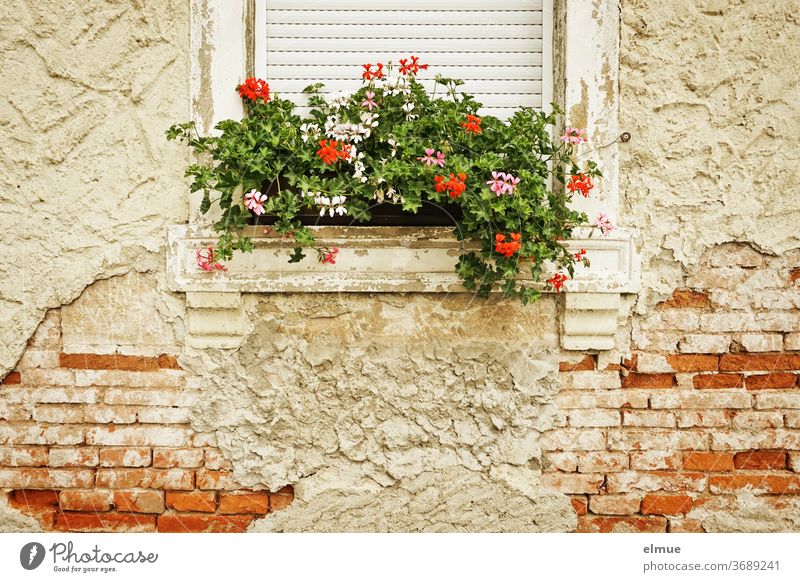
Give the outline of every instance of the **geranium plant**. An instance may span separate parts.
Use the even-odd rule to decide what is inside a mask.
[[[585,249],[575,255],[564,244],[576,226],[588,223],[588,216],[569,207],[573,195],[589,196],[599,171],[595,163],[577,158],[577,148],[588,140],[584,129],[570,128],[554,135],[561,111],[554,105],[550,114],[523,106],[506,121],[490,116],[478,116],[481,104],[458,88],[464,82],[436,76],[433,94],[428,94],[416,77],[429,67],[414,57],[392,64],[363,65],[361,89],[322,94],[323,84],[307,86],[308,113],[301,118],[294,103],[271,94],[267,82],[250,78],[236,88],[246,104],[246,116],[240,121],[228,120],[217,124],[218,135],[200,137],[191,122],[169,128],[168,139],[180,138],[193,148],[200,162],[188,167],[192,191],[203,191],[202,212],[218,204],[222,214],[213,227],[221,234],[215,248],[206,248],[197,256],[200,268],[217,271],[219,262],[231,259],[234,251],[252,251],[252,241],[241,233],[253,216],[275,216],[274,231],[294,241],[290,262],[304,259],[304,249],[315,248],[314,231],[299,220],[300,212],[318,211],[319,216],[347,216],[356,224],[370,219],[372,206],[388,201],[413,214],[425,203],[456,203],[462,212],[453,230],[458,238],[478,241],[481,249],[464,253],[454,267],[466,287],[484,297],[494,290],[527,302],[538,298],[543,283],[559,291],[579,261],[588,265]],[[317,260],[334,265],[339,249],[316,248]],[[603,214],[594,224],[606,234],[614,227]],[[522,268],[530,271],[534,285],[517,280]],[[548,263],[556,271],[543,271]]]

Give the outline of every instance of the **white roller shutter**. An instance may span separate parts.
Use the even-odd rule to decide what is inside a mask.
[[[394,63],[413,54],[432,67],[420,73],[419,78],[431,91],[435,73],[465,80],[464,91],[474,94],[484,106],[480,113],[505,117],[521,105],[540,107],[550,101],[551,92],[552,0],[257,0],[256,73],[269,81],[272,90],[300,104],[306,101],[301,92],[304,87],[315,82],[324,82],[327,90],[356,89],[360,86],[361,64],[390,61]]]

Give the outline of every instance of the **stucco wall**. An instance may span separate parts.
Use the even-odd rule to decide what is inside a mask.
[[[47,309],[71,302],[91,282],[133,269],[144,270],[161,269],[165,225],[185,220],[188,206],[182,175],[187,153],[166,143],[163,136],[170,123],[189,117],[188,76],[188,2],[180,0],[147,0],[140,2],[80,2],[8,0],[0,16],[0,84],[3,98],[0,103],[0,257],[0,377],[12,368]]]
[[[622,1],[621,101],[620,106],[621,128],[632,133],[633,141],[622,147],[621,192],[623,199],[622,223],[642,228],[645,233],[643,252],[644,289],[639,303],[642,311],[676,287],[685,266],[697,264],[705,248],[730,241],[748,242],[768,253],[779,253],[800,246],[800,206],[795,191],[800,179],[800,150],[793,145],[800,122],[800,54],[795,50],[800,40],[797,3],[791,0],[681,0],[670,2]]]
[[[428,529],[570,530],[577,522],[566,497],[541,491],[541,434],[565,424],[565,415],[554,408],[558,362],[554,300],[550,297],[533,307],[476,303],[467,297],[412,295],[295,295],[248,298],[255,329],[237,352],[184,350],[179,361],[196,375],[201,395],[189,416],[195,431],[214,433],[240,484],[253,489],[296,485],[293,506],[252,526],[255,530]],[[140,3],[13,2],[0,24],[0,83],[5,99],[0,102],[0,224],[3,229],[0,296],[0,376],[14,367],[46,310],[68,304],[96,280],[131,271],[151,271],[162,276],[165,225],[186,220],[185,151],[163,140],[163,129],[172,122],[188,118],[188,2],[160,0]],[[798,247],[798,156],[794,132],[800,124],[800,29],[792,1],[623,1],[620,126],[634,135],[621,149],[622,223],[643,230],[644,288],[637,305],[642,318],[652,313],[653,305],[698,272],[699,259],[717,243],[743,240],[770,254]],[[164,321],[175,329],[165,336],[170,346],[181,346],[181,306],[162,291]],[[119,303],[128,317],[132,300],[152,301],[153,286]],[[92,309],[91,290],[71,312],[80,314]],[[92,329],[81,329],[76,345],[91,345]],[[602,365],[629,350],[627,330],[618,351]]]

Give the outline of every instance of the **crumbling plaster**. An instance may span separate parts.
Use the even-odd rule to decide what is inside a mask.
[[[622,31],[620,127],[633,134],[633,140],[620,148],[622,156],[621,191],[624,206],[619,218],[623,224],[640,227],[647,234],[643,239],[643,291],[640,295],[639,312],[644,312],[675,287],[687,266],[696,265],[705,248],[731,241],[748,242],[765,253],[779,253],[800,246],[800,198],[795,194],[800,178],[800,150],[794,144],[800,120],[800,20],[794,0],[680,0],[666,3],[643,0],[622,1]]]
[[[185,151],[165,142],[164,131],[172,122],[189,117],[188,86],[188,4],[180,0],[148,0],[137,2],[68,2],[48,0],[8,0],[0,16],[0,85],[4,97],[0,101],[0,257],[0,377],[13,367],[46,310],[71,302],[93,281],[133,270],[162,270],[163,258],[156,254],[164,247],[166,225],[185,220],[188,206],[183,171],[187,159]]]
[[[287,510],[256,525],[255,530],[390,531],[562,531],[574,528],[575,518],[566,497],[539,488],[540,434],[565,420],[551,403],[557,389],[558,336],[555,329],[556,301],[550,297],[527,309],[509,308],[504,303],[476,301],[464,295],[427,294],[401,295],[377,294],[268,295],[252,306],[256,329],[237,352],[196,351],[190,365],[205,376],[203,394],[191,420],[200,431],[215,431],[218,444],[233,463],[235,480],[244,486],[277,489],[288,483],[295,484],[295,502]]]

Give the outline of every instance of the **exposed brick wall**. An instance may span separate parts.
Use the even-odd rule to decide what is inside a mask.
[[[598,371],[594,359],[579,356],[561,365],[562,389],[557,401],[564,411],[562,426],[546,435],[542,446],[546,449],[544,483],[572,496],[579,519],[579,531],[701,532],[707,528],[701,507],[713,507],[715,511],[736,512],[736,496],[746,491],[760,497],[778,516],[781,510],[796,511],[786,500],[800,495],[800,283],[798,254],[768,258],[743,245],[726,245],[715,249],[706,263],[652,313],[633,322],[633,359]]]
[[[254,519],[287,506],[293,498],[290,486],[276,493],[244,490],[234,482],[229,465],[214,444],[214,435],[194,432],[188,421],[189,410],[197,394],[196,378],[181,370],[174,355],[142,356],[111,354],[63,354],[60,319],[58,310],[50,312],[32,339],[16,370],[7,376],[0,386],[0,490],[8,491],[10,505],[38,519],[45,530],[84,531],[242,532]]]
[[[559,366],[563,386],[555,403],[562,409],[557,428],[543,435],[543,484],[570,496],[579,518],[578,531],[619,531],[698,532],[713,529],[708,515],[736,514],[741,493],[754,494],[768,513],[759,519],[769,521],[800,506],[800,254],[769,258],[740,245],[719,246],[667,301],[632,321],[632,358],[599,369],[596,355],[577,353]],[[78,345],[98,345],[98,353],[66,353],[59,311],[54,309],[43,322],[18,365],[0,384],[0,490],[7,492],[11,505],[39,519],[45,529],[80,531],[243,531],[255,518],[287,506],[292,500],[291,488],[275,493],[245,490],[233,481],[230,466],[215,446],[214,435],[193,431],[188,414],[198,394],[198,379],[180,368],[174,354],[120,355],[95,337]]]

